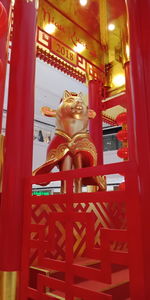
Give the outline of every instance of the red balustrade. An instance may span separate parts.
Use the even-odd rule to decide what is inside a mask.
[[[93,300],[126,299],[129,295],[129,265],[128,242],[128,233],[126,227],[126,202],[129,197],[128,190],[129,181],[128,174],[129,167],[135,173],[133,164],[127,162],[84,169],[56,173],[32,177],[27,180],[25,191],[24,206],[24,226],[22,260],[20,299],[25,300],[39,300],[60,299],[73,300],[77,299],[86,300]],[[73,190],[73,182],[75,178],[82,177],[86,177],[88,173],[92,176],[114,174],[119,173],[124,175],[127,180],[126,191],[107,191],[76,194]],[[47,196],[32,196],[32,184],[39,184],[46,181],[51,181],[66,180],[67,184],[67,193]],[[113,298],[118,294],[122,298]]]

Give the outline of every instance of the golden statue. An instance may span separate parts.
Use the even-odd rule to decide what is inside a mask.
[[[92,110],[87,108],[82,98],[82,94],[80,92],[79,94],[71,92],[65,91],[63,97],[57,110],[53,110],[48,107],[42,107],[41,111],[45,116],[50,117],[56,117],[56,125],[55,136],[49,144],[47,151],[47,155],[46,162],[38,168],[32,173],[35,175],[50,172],[54,166],[58,166],[59,170],[61,171],[74,169],[88,167],[97,165],[97,152],[94,144],[93,143],[87,130],[88,124],[88,120],[95,117],[96,113]],[[97,177],[78,179],[75,183],[75,192],[80,193],[83,185],[94,185],[98,186],[100,190],[105,190],[106,183],[104,177],[96,176]],[[62,192],[66,192],[65,182],[62,182]]]

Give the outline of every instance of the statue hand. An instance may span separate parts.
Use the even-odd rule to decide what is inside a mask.
[[[96,115],[96,112],[93,110],[92,109],[88,109],[88,115],[89,119],[94,119]]]

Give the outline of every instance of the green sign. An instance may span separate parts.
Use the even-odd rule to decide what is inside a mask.
[[[42,196],[42,195],[46,196],[44,195],[51,195],[51,191],[32,191],[32,195]]]

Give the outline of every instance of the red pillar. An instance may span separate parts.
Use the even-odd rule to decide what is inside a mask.
[[[126,201],[127,209],[128,233],[129,255],[130,282],[131,298],[133,300],[138,300],[145,299],[145,290],[144,271],[143,250],[142,227],[141,204],[141,198],[139,188],[139,176],[137,167],[136,156],[137,147],[136,143],[135,134],[133,105],[132,100],[130,80],[130,63],[125,63],[126,83],[126,92],[128,116],[128,142],[129,160],[133,162],[133,170],[129,170],[128,179],[126,183],[127,193],[127,197]]]
[[[0,270],[13,271],[20,269],[20,263],[22,236],[23,214],[23,207],[24,181],[26,177],[32,175],[32,157],[33,135],[34,100],[34,88],[35,66],[35,45],[36,23],[36,16],[35,1],[17,0],[15,2],[14,15],[14,27],[12,45],[12,50],[10,72],[8,106],[6,133],[6,149],[4,169],[2,197],[1,214],[0,242],[2,246],[0,248]]]
[[[102,98],[101,93],[101,88],[102,86],[100,81],[92,80],[90,80],[89,83],[89,92],[88,90],[89,96],[89,109],[93,109],[96,113],[96,117],[95,118],[90,120],[89,125],[89,131],[93,141],[96,147],[98,156],[98,165],[103,164],[103,136],[102,125],[102,121],[101,106],[102,108],[101,101]]]
[[[137,170],[139,200],[139,204],[142,226],[141,225],[142,235],[142,247],[143,257],[142,257],[144,269],[143,270],[139,269],[137,276],[142,272],[144,281],[144,289],[145,295],[143,299],[138,295],[132,299],[146,300],[150,299],[150,286],[149,282],[150,272],[150,237],[150,193],[149,189],[150,173],[150,50],[149,52],[150,46],[149,32],[150,24],[150,4],[149,0],[131,0],[127,0],[127,4],[129,21],[130,46],[131,48],[131,72],[130,76],[131,80],[132,109],[133,113],[132,117],[133,119],[133,136],[135,148],[135,157],[134,159],[136,164]],[[136,217],[133,209],[133,218]],[[130,200],[134,202],[134,197]],[[135,256],[136,254],[136,248],[135,250]]]
[[[6,73],[6,69],[8,58],[8,51],[9,41],[10,25],[11,27],[10,18],[10,8],[11,0],[1,0],[1,2],[4,6],[7,12],[8,18],[8,26],[6,31],[2,37],[0,39],[0,59],[2,60],[3,64],[3,77],[0,81],[0,130],[1,132],[2,123],[3,104],[4,102],[4,91],[5,81]]]

